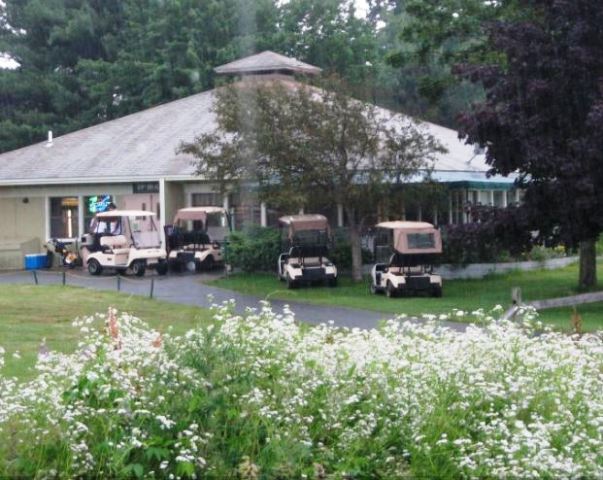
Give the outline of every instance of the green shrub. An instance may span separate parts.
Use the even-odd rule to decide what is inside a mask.
[[[262,271],[266,272],[275,271],[278,257],[281,251],[279,230],[275,228],[257,227],[255,226],[241,232],[234,232],[230,235],[227,256],[227,261],[235,268],[239,268],[246,272],[253,272]]]
[[[352,262],[351,245],[347,231],[347,229],[339,228],[334,231],[333,238],[333,243],[329,253],[329,259],[336,265],[339,270],[350,270],[352,266]],[[362,258],[363,264],[367,264],[373,262],[373,253],[366,249],[362,249]]]

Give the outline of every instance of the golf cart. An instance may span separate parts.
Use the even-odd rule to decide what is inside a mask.
[[[329,239],[329,226],[326,217],[316,214],[296,215],[279,217],[283,247],[288,252],[279,254],[278,263],[278,275],[281,280],[287,282],[288,289],[296,288],[299,284],[325,283],[329,286],[337,286],[337,267],[327,258]]]
[[[224,242],[229,231],[229,221],[227,213],[224,208],[211,206],[185,208],[178,210],[176,214],[172,225],[165,225],[166,240],[168,251],[168,263],[171,270],[181,271],[185,269],[191,271],[211,270],[215,267],[224,263],[223,253],[221,247]]]
[[[377,263],[372,267],[370,288],[372,293],[385,292],[388,297],[393,297],[423,293],[436,297],[442,297],[442,281],[441,276],[433,273],[433,266],[442,252],[442,244],[440,232],[431,224],[423,222],[393,221],[378,223],[375,241],[375,258],[377,262],[390,258],[384,263]]]
[[[81,256],[91,275],[100,275],[104,269],[110,269],[124,273],[129,270],[133,274],[137,276],[143,276],[147,268],[155,269],[159,275],[164,275],[167,271],[166,250],[162,247],[160,233],[156,225],[154,212],[131,210],[109,210],[96,214],[92,222],[90,232],[82,237]]]

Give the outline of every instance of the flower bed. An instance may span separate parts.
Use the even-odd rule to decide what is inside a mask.
[[[530,326],[534,312],[525,312],[522,325],[496,321],[479,311],[474,313],[482,323],[461,334],[440,327],[435,319],[423,325],[392,319],[380,331],[343,330],[324,325],[314,328],[296,325],[292,314],[275,315],[267,305],[243,318],[232,314],[232,305],[217,307],[215,324],[176,338],[150,330],[141,320],[113,313],[74,322],[84,335],[76,353],[69,355],[40,351],[37,378],[25,384],[0,376],[0,476],[46,476],[256,478],[479,477],[601,477],[603,473],[603,376],[603,340],[600,335],[572,337],[546,331],[535,334]]]

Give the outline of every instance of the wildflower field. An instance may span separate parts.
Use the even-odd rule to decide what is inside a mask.
[[[176,337],[158,333],[136,318],[113,311],[73,322],[82,337],[74,354],[40,351],[35,379],[23,382],[0,375],[0,475],[45,478],[66,477],[179,478],[396,478],[405,477],[568,478],[603,477],[603,338],[600,333],[572,336],[540,329],[530,310],[516,323],[497,321],[494,313],[473,312],[477,324],[461,334],[442,328],[434,317],[422,324],[398,319],[389,321],[379,330],[346,330],[324,325],[313,328],[298,325],[290,311],[278,316],[266,305],[241,317],[233,313],[232,303],[216,307],[213,322]]]

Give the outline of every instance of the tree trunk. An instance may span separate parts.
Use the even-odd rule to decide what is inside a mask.
[[[350,222],[349,229],[351,247],[352,259],[352,279],[355,281],[362,281],[363,277],[362,272],[362,256],[361,241],[359,229],[358,225],[354,222]]]
[[[596,286],[597,282],[596,259],[596,241],[592,239],[590,240],[585,240],[580,242],[579,247],[579,288],[585,290]]]

